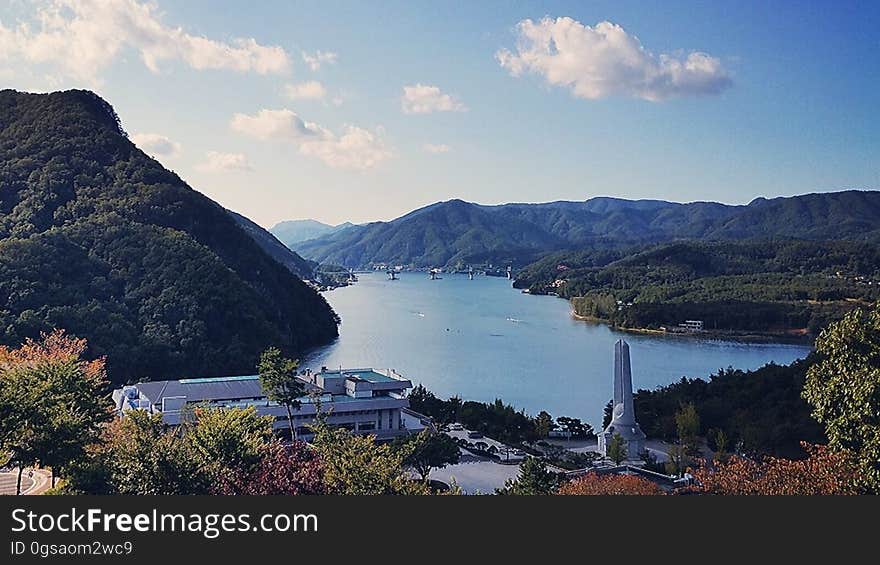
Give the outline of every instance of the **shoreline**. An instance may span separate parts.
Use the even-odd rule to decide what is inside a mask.
[[[590,316],[579,315],[572,308],[569,313],[573,319],[589,323],[605,325],[613,330],[635,334],[676,337],[698,339],[710,339],[748,343],[774,343],[790,345],[805,345],[814,346],[814,339],[806,335],[796,336],[787,334],[744,332],[704,331],[700,332],[669,332],[661,330],[648,328],[636,328],[622,327],[613,325],[607,320]]]

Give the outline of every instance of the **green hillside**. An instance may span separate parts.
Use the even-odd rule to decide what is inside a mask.
[[[703,320],[708,330],[782,333],[800,330],[814,335],[818,330],[856,306],[871,303],[880,296],[880,245],[856,242],[773,241],[767,242],[700,242],[690,241],[611,251],[596,250],[553,253],[519,272],[515,285],[535,293],[555,293],[571,300],[576,314],[611,322],[621,327],[655,329],[680,323],[687,319]]]
[[[111,105],[89,91],[69,91],[42,95],[0,91],[0,342],[13,345],[57,326],[89,340],[92,355],[106,355],[113,379],[231,374],[252,371],[260,350],[273,343],[293,355],[337,336],[337,318],[325,300],[269,255],[240,226],[229,213],[143,153],[128,140]]]

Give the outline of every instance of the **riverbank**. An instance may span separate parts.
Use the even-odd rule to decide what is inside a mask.
[[[577,314],[574,309],[570,309],[570,314],[573,319],[589,323],[605,325],[614,330],[634,334],[665,336],[685,338],[708,339],[760,344],[779,343],[797,345],[813,346],[814,338],[804,330],[792,330],[800,333],[780,332],[761,332],[726,330],[707,330],[691,332],[673,332],[650,328],[634,328],[618,326],[605,319]]]

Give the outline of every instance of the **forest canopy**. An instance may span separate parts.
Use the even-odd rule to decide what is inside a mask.
[[[35,95],[6,90],[0,92],[0,344],[16,345],[58,327],[88,340],[90,357],[107,356],[108,373],[115,382],[139,378],[221,375],[252,370],[261,351],[270,343],[291,356],[336,338],[338,318],[323,298],[265,252],[224,208],[195,190],[129,142],[111,105],[93,93],[84,90]]]

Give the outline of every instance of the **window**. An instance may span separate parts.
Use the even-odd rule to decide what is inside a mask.
[[[374,422],[360,422],[358,425],[358,430],[361,431],[373,430],[376,429],[376,423]]]

